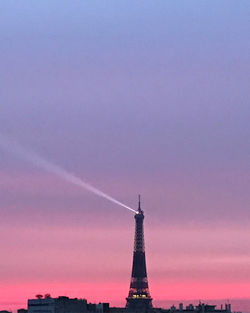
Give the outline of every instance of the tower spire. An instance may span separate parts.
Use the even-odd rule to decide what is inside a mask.
[[[129,292],[127,299],[127,303],[126,307],[131,310],[137,310],[135,311],[145,312],[149,311],[152,307],[152,299],[149,292],[148,285],[147,273],[146,268],[145,247],[144,238],[144,231],[143,227],[144,213],[141,207],[140,194],[139,196],[138,207],[138,211],[135,215],[135,233],[134,246],[133,259],[132,274]]]

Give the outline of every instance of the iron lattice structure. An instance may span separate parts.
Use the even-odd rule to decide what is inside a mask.
[[[141,209],[140,200],[140,195],[139,198],[139,203],[138,210],[134,217],[135,217],[135,231],[134,248],[133,257],[132,274],[129,292],[127,299],[126,297],[127,303],[126,307],[131,310],[147,311],[152,308],[152,299],[149,292],[146,265],[145,251],[144,234],[143,222],[144,220],[144,213]]]

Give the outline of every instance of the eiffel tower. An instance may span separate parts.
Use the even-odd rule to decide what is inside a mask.
[[[152,307],[152,299],[149,292],[146,265],[145,251],[144,234],[143,224],[144,218],[144,213],[141,209],[141,205],[140,196],[139,197],[138,210],[134,217],[135,219],[135,233],[134,244],[133,261],[131,281],[130,285],[129,294],[126,299],[127,301],[126,308],[130,310],[145,312],[149,311]]]

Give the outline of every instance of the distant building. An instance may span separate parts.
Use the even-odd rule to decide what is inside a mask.
[[[84,299],[71,299],[67,297],[62,296],[62,297],[55,298],[47,297],[28,300],[28,313],[83,313],[88,311],[87,308],[87,301]]]
[[[185,307],[181,302],[178,307],[172,306],[170,309],[154,308],[147,312],[154,313],[232,313],[231,310],[231,304],[227,304],[223,307],[222,305],[219,309],[214,305],[209,305],[201,303],[197,305],[190,304]],[[141,311],[139,310],[131,310],[127,308],[119,308],[111,307],[109,313],[141,313]]]
[[[100,304],[96,304],[96,313],[109,313],[109,308],[110,310],[109,305],[109,303],[98,303]]]
[[[88,303],[87,306],[87,312],[90,313],[109,313],[110,311],[109,303],[97,303],[99,304]]]
[[[71,299],[65,296],[61,296],[57,298],[53,298],[48,295],[43,296],[41,295],[37,295],[37,299],[28,300],[28,311],[26,310],[18,312],[19,313],[77,313],[109,313],[109,303],[101,303],[97,304],[87,303],[87,300],[83,299],[76,299],[78,298]]]
[[[191,312],[200,313],[232,313],[230,304],[225,304],[225,307],[221,306],[221,308],[216,308],[216,305],[210,305],[202,303],[199,303],[199,305],[196,305],[190,304],[185,307],[184,306],[181,302],[178,307],[173,306],[169,309],[155,309],[152,311],[159,313],[188,313],[186,312],[193,313]]]
[[[27,313],[29,311],[26,309],[19,309],[18,308],[17,313]]]

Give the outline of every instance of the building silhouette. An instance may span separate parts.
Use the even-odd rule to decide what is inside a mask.
[[[43,298],[39,297],[36,299],[32,299],[28,300],[28,313],[82,313],[87,312],[87,301],[84,299],[71,299],[67,297],[62,296],[57,298],[53,298],[49,296],[47,296]]]
[[[17,313],[27,313],[28,311],[27,310],[22,308],[23,309],[19,309],[18,308]]]
[[[109,303],[97,303],[99,304],[88,303],[86,299],[70,298],[65,296],[61,296],[54,298],[48,294],[44,296],[38,294],[36,299],[28,299],[28,313],[109,313]]]
[[[143,312],[149,311],[152,307],[152,299],[149,292],[146,265],[145,249],[144,234],[144,229],[143,225],[144,219],[144,213],[141,207],[140,195],[139,197],[138,210],[134,217],[135,219],[135,231],[134,246],[133,259],[132,272],[129,293],[127,299],[126,297],[127,302],[126,307],[129,310],[134,310],[138,311]]]

